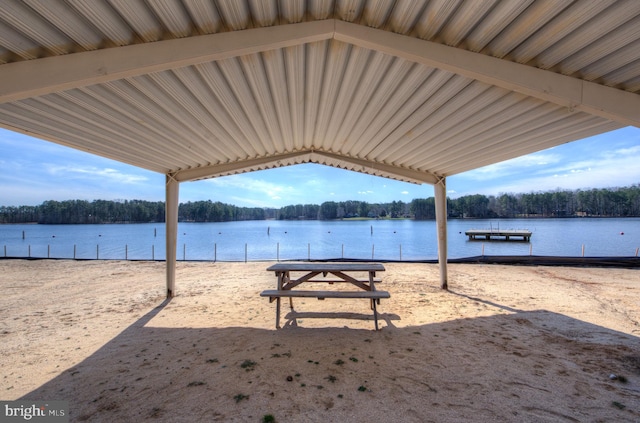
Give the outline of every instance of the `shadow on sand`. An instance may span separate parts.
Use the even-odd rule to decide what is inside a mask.
[[[154,327],[154,318],[162,313],[174,313],[167,299],[87,358],[22,398],[69,400],[71,421],[109,422],[142,421],[191,422],[208,421],[260,422],[269,413],[279,422],[340,421],[409,422],[512,421],[516,422],[640,421],[640,354],[636,337],[543,310],[523,312],[488,301],[502,310],[496,315],[408,327],[393,326],[400,316],[381,313],[382,331],[343,328],[305,328],[295,324],[302,319],[333,317],[343,319],[373,319],[369,316],[347,313],[289,313],[284,329],[270,330],[247,327],[203,328]],[[624,376],[616,380],[610,379],[611,374]]]

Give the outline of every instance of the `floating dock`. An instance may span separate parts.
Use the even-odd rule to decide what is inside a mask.
[[[472,229],[465,232],[465,233],[469,238],[469,240],[476,240],[480,239],[489,240],[495,239],[508,241],[512,240],[529,242],[532,234],[532,232],[528,230],[509,230],[487,229],[486,230],[480,229]]]

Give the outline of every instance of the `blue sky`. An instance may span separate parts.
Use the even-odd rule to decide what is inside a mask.
[[[0,129],[0,206],[37,205],[47,200],[83,199],[91,201],[97,199],[113,200],[136,199],[155,201],[164,201],[164,175],[148,171],[23,135]],[[453,198],[473,194],[498,195],[502,193],[523,193],[564,189],[568,190],[627,186],[640,183],[640,129],[629,127],[450,177],[447,180],[448,195]],[[293,204],[320,204],[325,201],[359,200],[372,203],[398,201],[409,202],[414,199],[433,196],[433,188],[429,185],[415,185],[314,164],[306,164],[181,184],[180,189],[180,202],[209,200],[249,207],[280,207]]]

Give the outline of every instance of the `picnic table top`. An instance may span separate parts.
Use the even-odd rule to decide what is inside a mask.
[[[284,262],[275,264],[266,269],[269,271],[281,272],[292,271],[305,271],[312,272],[316,271],[327,272],[354,271],[384,271],[385,269],[381,263],[367,263],[363,262],[353,263],[352,262],[346,263],[342,262],[322,263],[304,262],[288,263]]]

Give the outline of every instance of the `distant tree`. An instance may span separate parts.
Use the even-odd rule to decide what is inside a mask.
[[[332,201],[328,201],[321,204],[319,214],[321,220],[330,220],[338,218],[338,203]]]
[[[358,208],[358,212],[359,216],[363,217],[367,217],[368,216],[371,209],[371,207],[368,203],[364,202],[359,202]]]
[[[389,209],[390,215],[392,218],[396,218],[401,217],[404,209],[404,203],[401,201],[393,201],[390,206]]]
[[[435,199],[432,197],[425,199],[414,199],[411,203],[410,208],[411,212],[414,216],[414,218],[418,220],[435,219]]]
[[[518,200],[516,196],[512,194],[501,194],[497,199],[495,213],[500,217],[515,217],[518,212]]]

